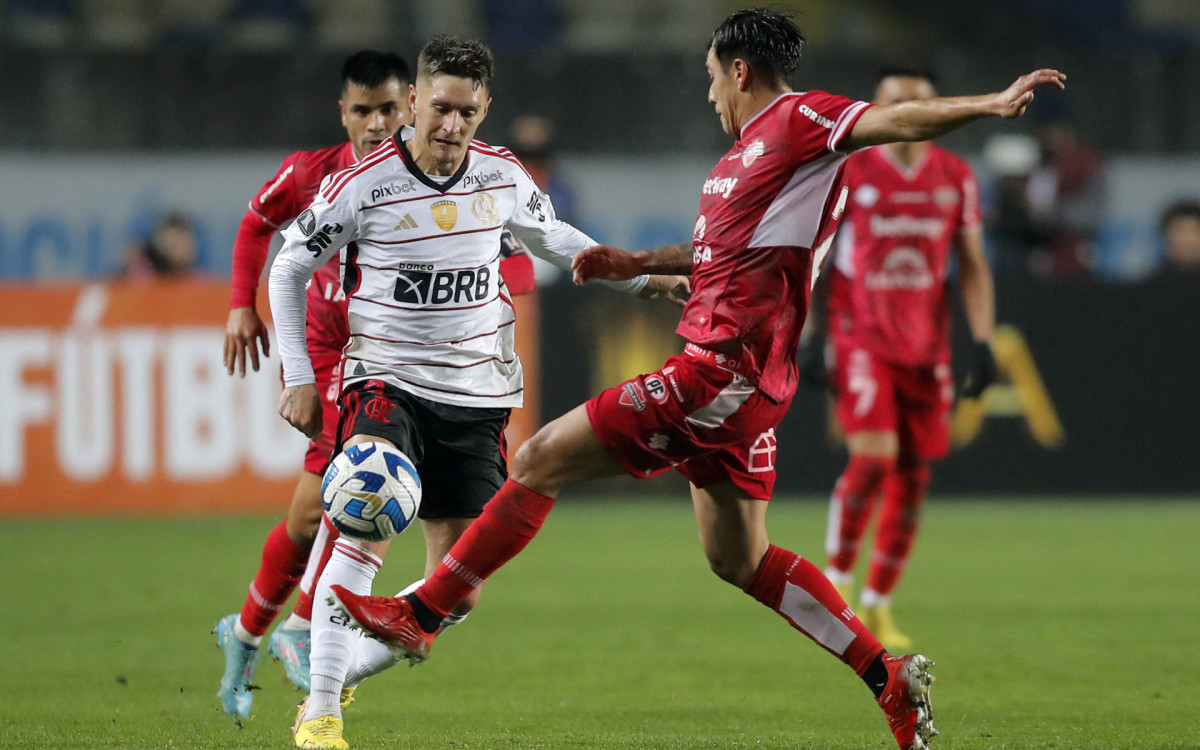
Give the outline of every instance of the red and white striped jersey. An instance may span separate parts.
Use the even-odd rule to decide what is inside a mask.
[[[732,149],[717,163],[704,184],[693,239],[692,295],[676,333],[700,345],[737,341],[759,389],[778,403],[791,399],[797,385],[796,346],[806,317],[811,289],[828,249],[846,198],[840,179],[846,155],[838,150],[841,141],[870,104],[818,91],[785,93],[744,125]]]
[[[303,284],[334,252],[343,251],[343,285],[347,298],[350,339],[343,356],[343,383],[380,378],[412,394],[438,402],[467,407],[516,407],[522,404],[523,383],[520,362],[514,350],[514,315],[511,296],[499,273],[501,234],[506,226],[536,255],[567,269],[576,253],[596,243],[574,227],[557,219],[549,201],[511,152],[473,140],[462,166],[448,179],[427,175],[414,163],[406,145],[413,131],[407,126],[353,167],[329,176],[313,202],[283,234],[284,242],[272,268],[270,282],[271,304],[287,387],[312,381],[311,365],[303,344]],[[645,278],[611,285],[633,293],[645,286]]]
[[[951,316],[947,279],[952,242],[961,233],[981,230],[981,216],[976,180],[967,162],[935,144],[927,144],[920,162],[908,168],[884,145],[853,154],[846,163],[845,180],[851,191],[844,220],[838,234],[830,284],[828,329],[831,335],[841,337],[853,346],[864,348],[884,361],[907,366],[927,366],[949,361]]]

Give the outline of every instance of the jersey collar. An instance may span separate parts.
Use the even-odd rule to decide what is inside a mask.
[[[460,182],[469,167],[470,159],[470,147],[461,165],[451,177],[443,183],[438,182],[425,173],[416,165],[406,144],[415,134],[415,130],[410,126],[403,126],[393,137],[403,162],[413,178],[435,191],[444,194]]]

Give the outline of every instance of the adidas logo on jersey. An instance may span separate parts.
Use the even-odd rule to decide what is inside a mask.
[[[395,230],[409,230],[418,228],[418,224],[411,214],[405,214],[401,222],[394,227]]]

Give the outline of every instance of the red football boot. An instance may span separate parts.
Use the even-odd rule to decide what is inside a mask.
[[[931,678],[929,671],[934,663],[921,654],[899,656],[886,656],[883,660],[889,675],[887,684],[877,701],[885,716],[901,750],[925,750],[932,737],[939,733],[934,729],[929,693]]]
[[[356,594],[339,585],[334,585],[330,588],[333,594],[331,604],[350,621],[350,625],[390,647],[397,657],[407,659],[412,665],[425,660],[436,634],[423,631],[413,613],[413,608],[406,597],[365,596]]]

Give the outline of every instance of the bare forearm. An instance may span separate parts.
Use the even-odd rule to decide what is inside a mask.
[[[995,301],[992,277],[986,265],[971,264],[962,266],[960,277],[961,288],[965,312],[973,340],[983,342],[992,340],[995,317]]]
[[[839,146],[844,151],[884,143],[928,140],[938,137],[988,115],[1009,118],[1021,116],[1034,97],[1034,89],[1047,84],[1063,89],[1066,76],[1056,70],[1042,69],[1020,77],[1004,91],[986,95],[921,99],[872,107],[863,112]]]
[[[692,243],[690,241],[656,248],[646,251],[634,253],[642,259],[642,272],[648,274],[677,275],[690,275],[692,269],[693,253]]]
[[[886,143],[921,141],[935,139],[969,123],[989,115],[988,102],[991,96],[964,96],[907,101],[895,104],[877,106],[863,114],[860,122],[843,142],[848,150]]]

